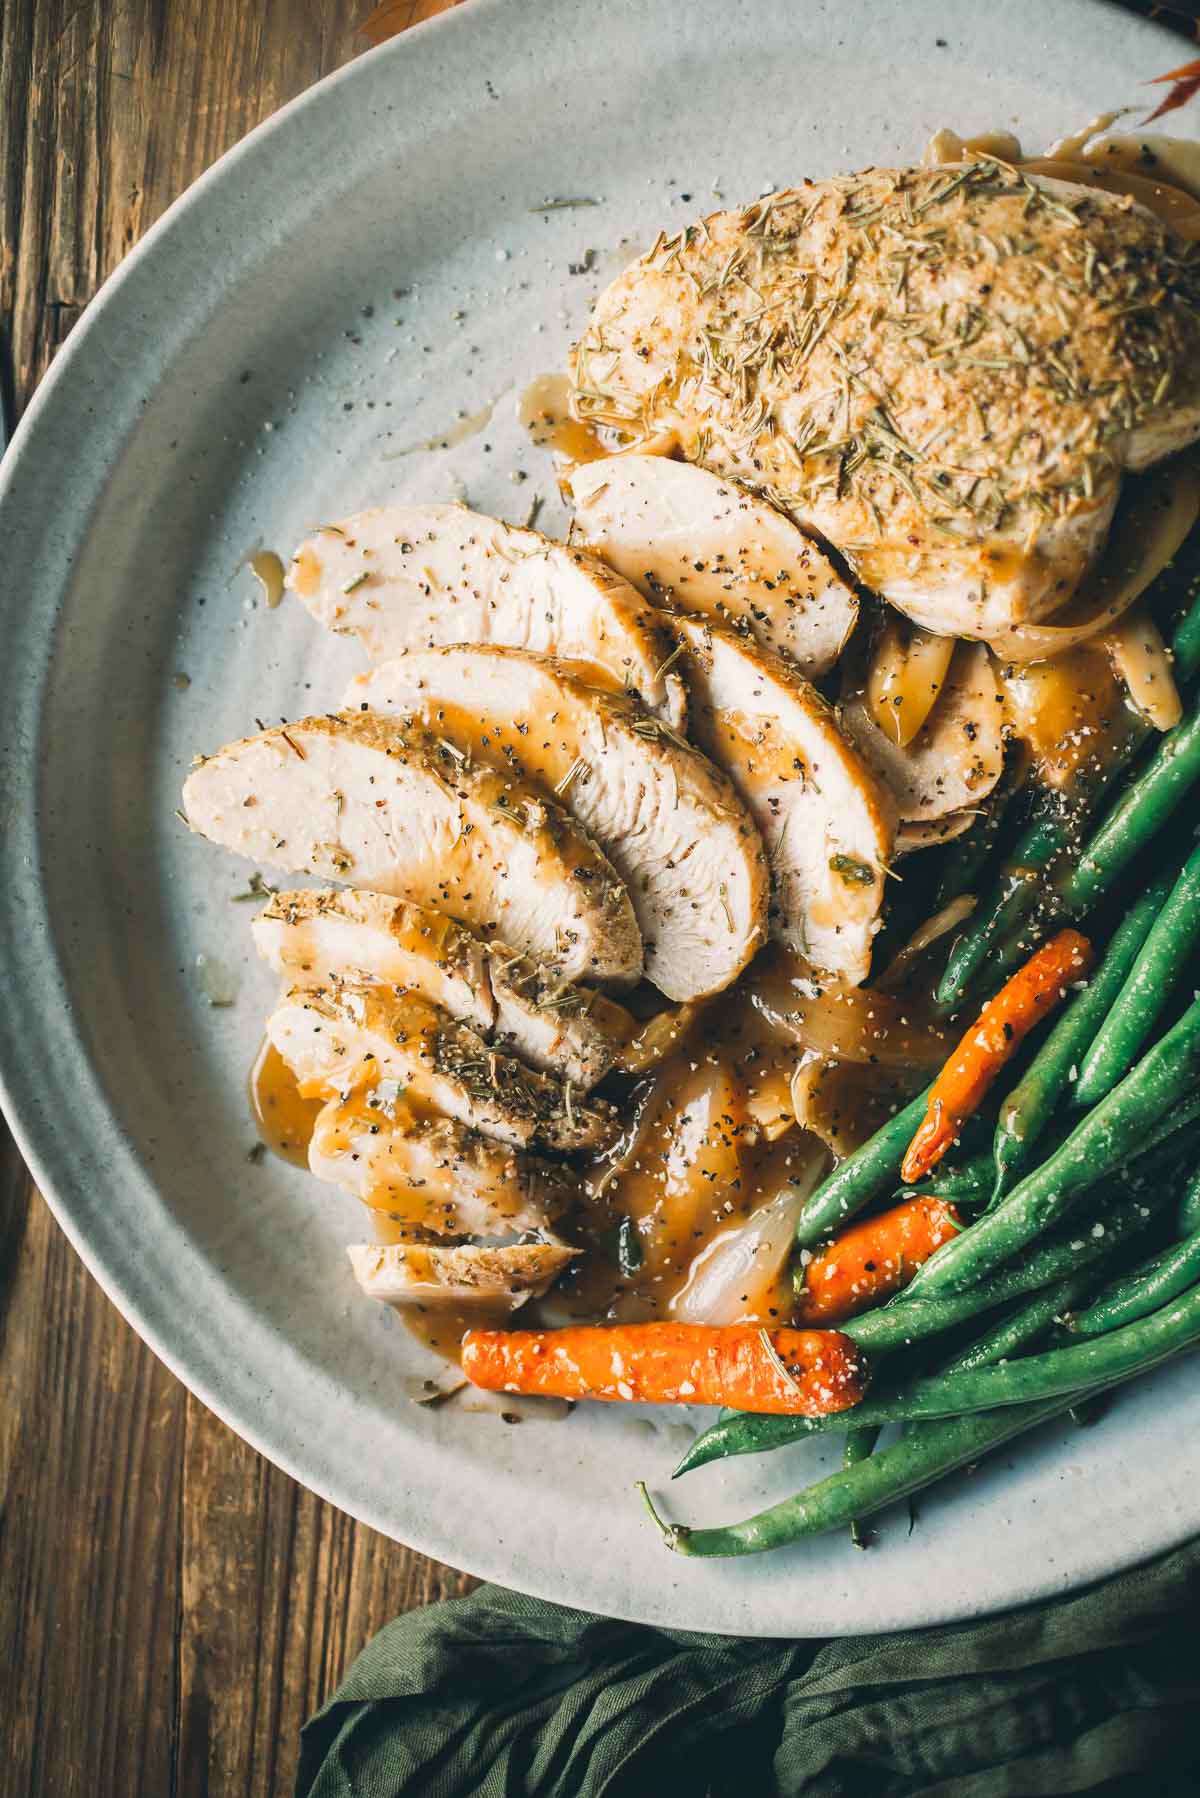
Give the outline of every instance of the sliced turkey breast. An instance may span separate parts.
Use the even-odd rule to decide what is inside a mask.
[[[586,1090],[602,1078],[637,1027],[629,1013],[591,988],[582,988],[505,945],[485,945],[445,915],[383,894],[321,889],[277,893],[251,924],[258,952],[293,985],[323,987],[340,981],[355,985],[377,983],[410,990],[433,1001],[489,1041],[496,1041],[535,1066],[568,1078]]]
[[[768,874],[758,831],[727,780],[702,755],[626,697],[589,688],[565,663],[515,650],[462,647],[405,654],[353,682],[346,702],[416,717],[467,751],[540,786],[570,809],[609,856],[626,883],[644,938],[647,976],[671,999],[687,1000],[721,990],[734,980],[764,938]]]
[[[375,983],[414,990],[487,1037],[493,1030],[496,1012],[487,970],[487,947],[464,928],[440,912],[383,894],[326,888],[277,892],[251,923],[257,952],[293,986],[324,987],[336,982],[359,985]]]
[[[567,480],[583,536],[617,570],[648,596],[668,598],[683,611],[706,614],[719,623],[746,624],[765,647],[788,652],[807,676],[821,675],[831,669],[855,625],[859,602],[822,549],[788,517],[733,482],[692,463],[633,453],[580,465]]]
[[[657,244],[602,294],[574,355],[574,408],[580,418],[607,426],[622,449],[673,431],[686,458],[748,485],[841,549],[863,580],[936,634],[983,637],[1050,614],[1067,599],[1103,541],[1123,468],[1141,469],[1200,434],[1200,253],[1130,198],[1023,172],[982,155],[969,164],[870,170],[769,195],[742,211],[718,213]]]
[[[690,692],[692,729],[697,742],[727,772],[758,825],[769,856],[773,881],[772,933],[817,966],[856,984],[866,979],[883,897],[884,872],[891,856],[893,807],[887,792],[839,728],[831,708],[785,659],[770,653],[747,635],[677,616],[671,622],[686,650],[684,665]]]
[[[409,1230],[440,1236],[504,1237],[535,1231],[556,1242],[551,1225],[572,1198],[576,1183],[565,1169],[518,1151],[450,1119],[420,1114],[386,1084],[328,1101],[317,1117],[308,1153],[312,1174],[345,1190]]]
[[[979,644],[959,644],[926,723],[909,743],[901,746],[877,726],[864,695],[858,693],[838,710],[843,727],[895,798],[902,824],[928,825],[980,804],[993,791],[1003,772],[1006,713],[1003,693],[986,646]]]
[[[497,945],[488,949],[488,972],[496,1012],[493,1039],[536,1067],[568,1079],[587,1091],[605,1076],[639,1030],[635,1019],[625,1008],[593,989],[569,983],[535,960]]]
[[[608,1104],[573,1096],[572,1089],[490,1047],[474,1032],[428,1001],[386,987],[292,990],[268,1018],[267,1035],[302,1086],[311,1085],[327,1097],[382,1080],[400,1082],[411,1104],[423,1105],[517,1148],[536,1147],[567,1152],[606,1145],[614,1134],[615,1114]]]
[[[346,1250],[356,1279],[365,1296],[396,1305],[419,1304],[422,1308],[439,1304],[458,1306],[475,1302],[501,1302],[515,1311],[530,1298],[544,1293],[570,1262],[576,1250],[547,1243],[531,1243],[500,1247],[469,1245],[446,1247],[400,1244],[357,1244]]]
[[[653,713],[678,728],[685,721],[683,684],[662,667],[670,648],[647,605],[628,582],[594,555],[454,505],[397,505],[359,513],[318,531],[295,552],[286,583],[319,622],[338,632],[356,635],[373,662],[383,661],[408,649],[468,643],[524,648],[581,663],[602,685],[635,691]]]
[[[465,752],[428,733],[359,713],[314,717],[231,744],[195,767],[183,788],[187,822],[204,835],[264,864],[325,876],[436,908],[481,933],[546,958],[562,976],[629,986],[642,972],[642,946],[629,896],[611,864],[563,809],[514,775],[471,764]]]

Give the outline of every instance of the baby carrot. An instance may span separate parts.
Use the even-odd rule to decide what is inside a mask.
[[[464,1336],[461,1354],[463,1372],[472,1383],[487,1390],[568,1398],[722,1405],[758,1413],[821,1416],[849,1409],[861,1400],[868,1382],[867,1362],[854,1343],[840,1332],[745,1326],[712,1327],[664,1322],[619,1326],[576,1326],[544,1331],[470,1330]]]
[[[1093,959],[1090,941],[1072,929],[1065,929],[1039,948],[983,1008],[977,1022],[968,1030],[929,1091],[926,1114],[910,1144],[901,1168],[902,1178],[911,1184],[937,1165],[956,1138],[963,1123],[979,1105],[993,1081],[1015,1053],[1025,1035],[1065,998],[1069,985],[1087,973]]]
[[[920,1266],[962,1227],[957,1211],[949,1202],[936,1196],[920,1196],[847,1228],[834,1242],[807,1263],[796,1316],[803,1323],[829,1325],[879,1303],[906,1285]]]

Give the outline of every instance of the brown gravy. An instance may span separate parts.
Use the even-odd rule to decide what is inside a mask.
[[[1104,647],[1086,642],[1047,661],[1000,665],[1008,712],[1032,757],[1032,775],[1043,784],[1060,789],[1074,788],[1081,779],[1103,774],[1136,728],[1136,721]]]
[[[285,571],[281,560],[274,552],[264,551],[252,555],[248,560],[248,565],[260,584],[264,601],[270,610],[280,605],[284,592]]]
[[[536,446],[546,448],[573,464],[589,462],[604,457],[610,453],[591,428],[573,416],[570,409],[571,380],[566,374],[552,372],[539,375],[522,391],[518,403],[518,418]]]
[[[324,1100],[302,1097],[295,1077],[269,1039],[265,1038],[256,1057],[248,1081],[250,1107],[260,1138],[273,1153],[293,1165],[307,1167],[309,1141]]]

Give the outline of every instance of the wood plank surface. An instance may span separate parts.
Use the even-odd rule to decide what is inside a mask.
[[[92,1281],[57,1228],[0,1124],[0,1798],[197,1798],[203,1794],[272,1798],[290,1791],[299,1729],[367,1638],[396,1612],[469,1589],[470,1581],[359,1526],[273,1469],[201,1407],[143,1346]],[[164,208],[221,152],[288,99],[362,50],[364,0],[4,0],[0,8],[0,329],[8,349],[0,374],[10,415],[18,414],[96,288]],[[453,0],[388,0],[385,28],[399,30]]]
[[[368,1637],[397,1612],[469,1589],[470,1581],[361,1527],[272,1468],[208,1413],[145,1348],[93,1282],[52,1219],[0,1124],[0,1798],[162,1798],[208,1794],[271,1798],[291,1790],[299,1728]],[[365,48],[359,0],[5,0],[0,9],[0,328],[11,353],[4,396],[17,414],[95,290],[158,215],[212,160],[285,101]],[[396,26],[441,9],[446,0],[401,0]]]

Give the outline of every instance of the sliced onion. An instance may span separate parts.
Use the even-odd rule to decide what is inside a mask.
[[[978,808],[970,807],[949,813],[935,820],[907,820],[900,823],[895,834],[894,850],[897,857],[943,844],[965,834],[974,824],[981,814]]]
[[[1021,624],[991,641],[992,650],[1000,657],[1017,661],[1047,660],[1105,631],[1132,605],[1173,558],[1200,515],[1200,456],[1191,450],[1139,476],[1126,476],[1107,541],[1093,569],[1086,573],[1069,603],[1048,622]]]
[[[878,990],[891,990],[901,986],[915,963],[933,943],[954,930],[970,916],[977,904],[977,895],[965,893],[952,900],[923,923],[890,963],[876,984]]]
[[[1031,776],[1039,785],[1070,793],[1081,781],[1109,768],[1132,743],[1138,722],[1101,637],[1046,660],[1000,664],[1010,726],[1025,750]]]
[[[670,1312],[675,1321],[721,1325],[762,1317],[769,1307],[771,1293],[784,1269],[793,1246],[796,1222],[800,1209],[829,1167],[829,1153],[814,1137],[797,1147],[785,1186],[748,1216],[717,1235],[694,1261],[685,1284],[670,1302]]]
[[[934,1069],[942,1065],[952,1045],[941,1027],[918,1016],[912,1001],[875,990],[847,986],[835,980],[817,979],[803,959],[777,950],[762,957],[748,978],[744,989],[750,1002],[778,1039],[825,1058],[877,1065],[891,1069]]]
[[[1113,194],[1129,196],[1165,222],[1175,234],[1191,240],[1200,239],[1200,205],[1179,186],[1123,169],[1096,166],[1089,160],[1065,160],[1043,158],[1029,160],[1022,165],[1022,172],[1097,188]]]
[[[702,1009],[700,1001],[666,1008],[654,1016],[618,1052],[616,1066],[626,1074],[639,1074],[647,1072],[659,1064],[670,1052],[680,1047]]]
[[[1156,133],[1123,134],[1106,132],[1101,136],[1088,135],[1085,160],[1094,167],[1131,173],[1152,181],[1156,185],[1174,188],[1200,201],[1200,145],[1194,140]]]
[[[903,746],[876,725],[867,695],[852,696],[839,708],[839,720],[852,742],[894,797],[901,822],[928,822],[979,803],[993,790],[1004,772],[1004,750],[1002,698],[986,644],[950,641],[951,661],[942,676],[936,702],[913,739]],[[930,644],[941,645],[946,639],[928,638]],[[942,660],[939,648],[935,665]]]
[[[912,1096],[922,1077],[908,1078],[861,1065],[813,1061],[798,1067],[792,1083],[792,1100],[798,1124],[820,1138],[838,1159],[843,1159],[871,1137]]]
[[[1020,142],[1012,133],[1001,131],[987,132],[964,139],[948,128],[941,128],[933,134],[924,147],[921,160],[923,166],[927,167],[966,160],[971,154],[994,158],[1003,162],[1015,164],[1020,162],[1022,154]]]
[[[892,612],[872,654],[866,689],[867,706],[878,728],[896,745],[903,747],[912,742],[927,720],[945,681],[956,646],[956,639],[927,631]]]
[[[1159,731],[1168,731],[1178,724],[1182,715],[1182,702],[1175,682],[1170,656],[1158,628],[1145,612],[1139,609],[1127,613],[1114,628],[1104,634],[1103,643],[1111,658],[1114,668],[1126,687],[1133,705]]]

